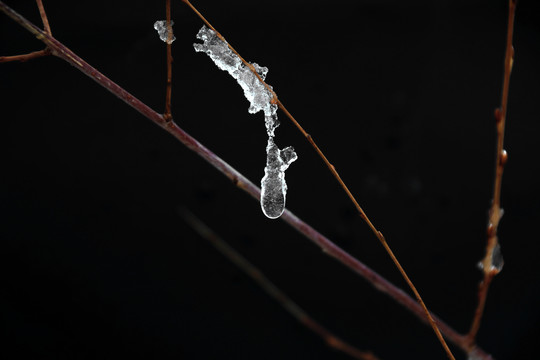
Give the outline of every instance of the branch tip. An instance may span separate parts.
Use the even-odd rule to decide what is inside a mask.
[[[501,105],[495,111],[495,115],[497,130],[497,145],[495,171],[492,202],[489,213],[489,222],[487,228],[487,238],[485,255],[483,259],[479,264],[485,274],[479,285],[478,298],[478,302],[472,322],[469,331],[466,336],[470,347],[474,347],[486,304],[489,287],[492,280],[502,269],[504,264],[497,235],[498,226],[504,212],[500,205],[501,197],[502,177],[505,165],[508,159],[508,155],[504,147],[504,137],[508,100],[510,76],[512,70],[514,55],[514,48],[512,44],[513,36],[515,12],[515,6],[517,1],[509,0],[505,56],[504,67],[504,75],[501,101]]]

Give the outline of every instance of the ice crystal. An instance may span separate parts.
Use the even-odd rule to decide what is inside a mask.
[[[226,41],[223,40],[212,30],[203,25],[196,37],[204,43],[194,43],[195,51],[206,53],[220,69],[228,72],[238,83],[242,87],[245,96],[250,103],[249,112],[253,114],[262,110],[265,116],[265,124],[268,136],[268,140],[266,148],[267,158],[264,176],[261,181],[261,207],[265,215],[272,219],[278,218],[284,212],[287,187],[285,180],[285,170],[298,158],[292,147],[288,147],[281,150],[274,142],[275,130],[279,125],[277,117],[277,105],[271,103],[273,94],[242,61],[229,47]],[[263,81],[268,73],[268,69],[255,63],[250,63]]]
[[[169,39],[169,35],[168,28],[166,20],[159,20],[161,21],[156,21],[154,24],[154,28],[158,33],[161,40],[168,43],[168,44],[172,44],[172,42],[176,40],[174,34],[170,34],[172,35],[170,41]],[[171,20],[170,22],[171,30],[174,23],[175,22]]]

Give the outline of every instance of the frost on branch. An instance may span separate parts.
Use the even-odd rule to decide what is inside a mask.
[[[504,265],[504,261],[499,243],[497,243],[493,248],[490,255],[489,262],[489,266],[488,271],[496,271],[496,273],[502,272],[501,271]],[[478,266],[480,270],[484,270],[484,264],[483,262],[479,262]]]
[[[265,174],[261,181],[261,206],[265,215],[272,219],[278,218],[284,212],[287,187],[285,180],[285,170],[298,158],[293,148],[289,147],[280,150],[274,141],[275,129],[280,125],[277,116],[277,105],[271,103],[273,95],[257,77],[228,46],[227,42],[219,38],[213,30],[203,26],[196,37],[204,43],[195,43],[194,47],[197,52],[205,52],[221,70],[227,71],[238,83],[242,87],[245,96],[250,103],[249,112],[253,114],[263,110],[265,117],[265,121],[268,137],[266,149],[267,155]],[[269,69],[255,63],[250,63],[263,81]]]
[[[173,41],[177,39],[175,37],[172,33],[171,35],[171,39],[169,41],[169,35],[167,23],[165,20],[157,21],[154,24],[154,28],[158,33],[161,40],[168,43],[168,44],[172,44]],[[171,20],[170,23],[171,29],[171,33],[172,31],[172,26],[174,25],[174,21]]]
[[[248,111],[253,114],[263,109],[266,117],[277,112],[277,106],[269,103],[273,96],[258,79],[249,67],[245,66],[237,55],[232,52],[225,41],[221,40],[213,30],[203,26],[197,35],[197,39],[204,40],[203,44],[194,43],[194,47],[197,52],[204,52],[212,59],[219,69],[226,71],[237,81],[244,91],[245,96],[251,105]],[[262,67],[255,63],[251,63],[263,81],[268,71],[268,68]]]

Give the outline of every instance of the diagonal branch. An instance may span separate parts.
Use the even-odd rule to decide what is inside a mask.
[[[316,143],[311,135],[304,130],[304,129],[286,108],[269,85],[264,82],[252,65],[245,60],[224,38],[209,22],[188,0],[182,0],[204,23],[216,33],[219,38],[225,42],[228,46],[254,74],[257,78],[273,96],[272,100],[285,114],[303,135],[311,145],[336,179],[351,201],[354,205],[359,215],[368,225],[394,263],[403,278],[415,296],[436,336],[444,349],[449,359],[456,360],[445,341],[435,321],[432,317],[420,294],[412,282],[390,247],[381,231],[378,230],[368,217],[337,171]]]
[[[501,195],[502,178],[504,167],[508,157],[506,150],[504,150],[504,134],[507,110],[510,77],[514,59],[514,50],[512,45],[516,0],[509,0],[509,9],[507,27],[506,49],[504,67],[504,76],[501,100],[501,106],[495,110],[495,115],[497,134],[497,148],[495,170],[495,176],[492,203],[489,213],[489,221],[487,231],[486,255],[480,264],[482,268],[484,275],[483,279],[479,286],[478,295],[478,303],[470,329],[467,335],[471,348],[474,347],[476,336],[480,327],[488,292],[489,286],[492,280],[502,270],[503,262],[497,235],[498,227],[503,211],[500,205]]]
[[[64,60],[86,75],[147,118],[162,128],[181,142],[188,148],[200,156],[228,178],[237,186],[256,199],[260,200],[260,189],[235,169],[179,127],[173,121],[167,122],[163,116],[155,111],[94,68],[60,42],[43,31],[0,1],[0,10],[35,36],[49,47],[54,55]],[[286,209],[281,218],[290,225],[317,245],[326,253],[365,279],[378,290],[386,294],[410,311],[426,324],[427,320],[424,310],[414,299],[370,268],[338,246]],[[465,336],[460,334],[441,320],[436,315],[432,314],[433,319],[437,322],[441,331],[447,339],[465,351],[469,350]],[[476,348],[476,356],[480,359],[488,360],[492,357],[480,348]]]
[[[325,341],[328,346],[345,353],[356,359],[363,360],[378,360],[378,358],[370,352],[362,351],[351,345],[334,335],[327,329],[316,321],[301,308],[282,291],[278,288],[257,268],[253,265],[197,217],[186,209],[181,209],[179,212],[184,221],[190,226],[203,238],[212,244],[218,251],[250,277],[270,296],[280,303],[280,305],[303,325],[318,335]]]

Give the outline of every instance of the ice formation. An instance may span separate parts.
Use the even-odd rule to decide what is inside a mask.
[[[491,263],[492,261],[492,266],[499,272],[501,271],[504,265],[504,261],[499,243],[497,243],[494,248],[492,254],[492,258]]]
[[[205,52],[221,70],[227,71],[238,83],[242,87],[245,96],[250,103],[249,112],[253,114],[262,110],[265,116],[265,121],[268,137],[266,149],[267,155],[265,174],[261,181],[261,208],[267,217],[273,219],[277,218],[284,212],[287,187],[285,180],[285,171],[293,161],[298,158],[292,146],[280,150],[274,141],[275,129],[280,125],[277,116],[277,105],[271,103],[273,95],[257,77],[228,46],[227,42],[219,38],[220,37],[212,30],[203,25],[196,37],[204,43],[195,43],[194,47],[197,52]],[[263,81],[269,69],[254,63],[250,63]]]
[[[154,24],[154,28],[158,33],[161,40],[168,43],[168,44],[172,44],[172,42],[176,40],[174,34],[170,34],[172,35],[170,41],[169,39],[169,35],[168,28],[166,20],[159,20],[161,21],[156,21]],[[175,22],[171,20],[170,22],[171,30],[174,23]]]
[[[494,247],[491,254],[491,259],[489,271],[495,270],[498,272],[502,271],[502,269],[504,265],[504,261],[499,243],[497,243]],[[480,270],[484,270],[484,264],[482,261],[478,263],[478,266]]]
[[[289,166],[293,162],[297,159],[297,155],[292,147],[287,147],[281,150],[278,147],[274,142],[273,130],[280,124],[275,122],[269,126],[267,117],[267,132],[269,136],[266,148],[267,156],[266,166],[264,170],[265,174],[261,181],[261,206],[264,213],[268,218],[274,219],[280,217],[285,208],[285,202],[287,187],[285,180],[285,171]]]

